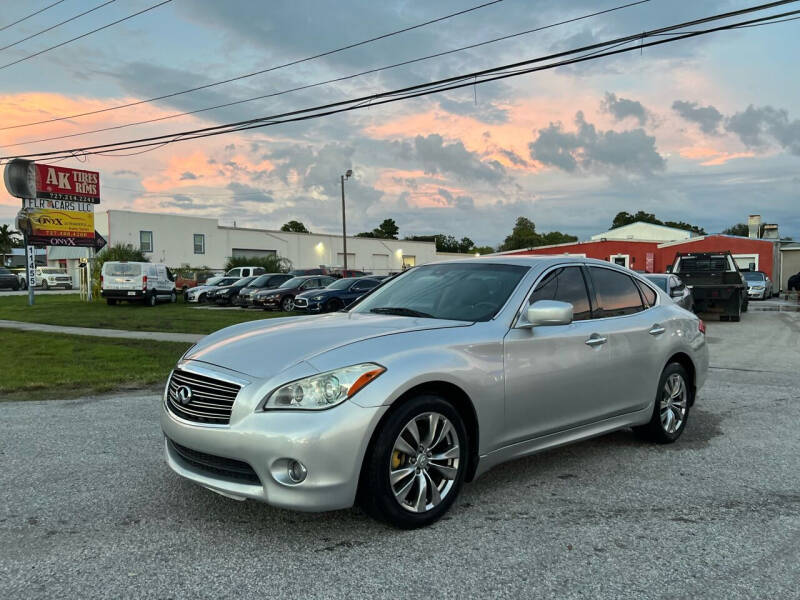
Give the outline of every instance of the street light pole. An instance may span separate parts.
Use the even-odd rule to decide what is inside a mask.
[[[352,177],[352,170],[348,169],[344,175],[341,175],[341,187],[342,209],[343,253],[344,258],[343,262],[344,270],[343,276],[347,276],[348,267],[347,260],[346,226],[345,194],[345,185],[344,187],[345,179]]]

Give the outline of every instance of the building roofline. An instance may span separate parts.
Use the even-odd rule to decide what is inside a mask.
[[[516,254],[533,250],[537,250],[544,249],[583,245],[588,244],[594,244],[599,242],[622,243],[638,243],[659,244],[659,240],[633,240],[611,239],[598,239],[596,240],[588,240],[549,245],[538,246],[513,250],[491,253],[493,254],[483,254],[480,256],[496,256],[512,254]]]
[[[674,241],[661,243],[658,247],[660,248],[689,243],[697,242],[709,238],[714,238],[719,237],[730,238],[755,242],[775,243],[780,240],[770,240],[751,238],[743,236],[737,236],[720,233],[716,233],[697,237]]]
[[[690,236],[700,236],[697,233],[687,229],[683,229],[675,227],[659,224],[654,223],[650,223],[646,221],[634,221],[633,223],[629,223],[618,227],[610,229],[603,233],[609,233],[615,231],[638,224],[644,224],[670,230],[677,231],[690,234]],[[594,234],[597,235],[604,235],[602,234]]]

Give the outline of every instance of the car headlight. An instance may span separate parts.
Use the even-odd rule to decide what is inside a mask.
[[[270,394],[263,406],[264,410],[279,409],[290,409],[323,410],[339,404],[350,398],[360,390],[383,373],[386,369],[379,365],[372,363],[364,363],[323,373],[298,380],[279,387]]]

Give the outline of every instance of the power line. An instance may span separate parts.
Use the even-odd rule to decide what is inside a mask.
[[[16,60],[0,66],[0,70],[4,69],[30,59],[41,55],[52,50],[62,47],[70,43],[86,37],[90,35],[118,24],[133,18],[168,3],[173,0],[164,0],[159,3],[127,16],[105,25],[75,37],[50,47],[44,49]]]
[[[34,16],[43,12],[65,1],[66,0],[59,0],[43,8],[4,26],[0,27],[0,31],[3,31]]]
[[[502,0],[491,0],[491,1],[398,30],[394,31],[310,56],[230,78],[196,87],[151,98],[87,112],[73,114],[35,122],[10,126],[0,127],[0,131],[25,127],[82,117],[121,109],[148,103],[189,93],[241,80],[328,56],[350,49],[420,28],[477,10],[504,1]]]
[[[63,21],[60,22],[36,33],[30,35],[17,41],[2,47],[0,47],[0,51],[2,51],[10,48],[40,35],[79,18],[85,15],[95,11],[107,5],[116,1],[117,0],[107,0],[106,2]]]
[[[799,0],[783,0],[660,28],[545,56],[526,60],[395,90],[259,118],[189,131],[66,150],[32,153],[24,155],[0,157],[4,160],[20,157],[40,157],[100,154],[106,156],[114,156],[111,152],[165,145],[174,142],[249,130],[277,124],[302,121],[354,110],[367,106],[375,106],[498,80],[637,50],[721,31],[730,30],[757,23],[770,21],[800,13],[800,9],[792,11],[688,33],[676,32],[673,37],[644,43],[645,39],[661,33],[759,11],[785,4],[792,3]],[[573,54],[584,55],[542,65],[536,63],[562,58]],[[625,43],[636,43],[632,46],[618,48]]]
[[[203,108],[135,122],[46,138],[29,140],[2,145],[2,147],[9,148],[18,146],[70,138],[158,122],[233,106],[255,101],[279,96],[320,86],[339,82],[436,58],[510,39],[586,19],[648,2],[650,0],[639,0],[627,4],[542,26],[445,51],[388,65],[383,67],[375,68],[348,75],[317,82],[271,93]]]

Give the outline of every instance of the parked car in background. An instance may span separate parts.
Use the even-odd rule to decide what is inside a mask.
[[[343,278],[335,281],[323,289],[312,290],[303,292],[295,297],[295,310],[313,313],[337,311],[343,309],[362,296],[377,287],[380,283],[377,279],[366,277]]]
[[[283,273],[266,273],[259,276],[244,288],[240,290],[233,303],[243,308],[253,306],[255,294],[260,291],[264,290],[275,289],[293,277],[293,276]]]
[[[288,274],[294,276],[317,275],[329,275],[328,270],[323,268],[309,268],[307,269],[294,269],[289,271]]]
[[[673,301],[687,310],[694,312],[694,301],[691,289],[682,282],[676,275],[668,274],[657,274],[647,273],[642,276],[657,285],[660,289],[664,291],[671,297]]]
[[[206,283],[206,281],[214,276],[213,272],[209,271],[182,271],[175,276],[175,286],[177,290],[185,294],[188,289],[193,288]]]
[[[209,292],[207,296],[207,300],[221,306],[227,305],[231,305],[236,297],[242,289],[246,287],[258,277],[256,276],[250,276],[238,280],[232,284],[225,286],[221,286]]]
[[[219,286],[224,286],[234,284],[240,277],[233,277],[217,276],[208,279],[205,284],[197,287],[188,289],[184,296],[185,302],[194,303],[204,302],[206,299],[207,293],[215,289]]]
[[[798,273],[790,277],[787,282],[787,287],[789,291],[800,291],[800,271]]]
[[[695,307],[698,312],[717,312],[721,321],[740,321],[741,315],[748,307],[748,295],[746,283],[742,274],[730,251],[716,252],[677,253],[675,262],[670,269],[671,273],[677,274],[686,285],[691,287]]]
[[[37,267],[35,270],[35,276],[36,286],[46,290],[51,288],[62,287],[66,289],[72,289],[72,277],[64,270],[52,267]]]
[[[254,298],[254,305],[265,310],[281,310],[288,312],[294,310],[294,301],[296,296],[303,292],[323,288],[335,281],[335,278],[328,276],[303,276],[299,277],[294,277],[284,283],[276,289],[257,292]]]
[[[572,257],[491,257],[423,265],[387,282],[348,311],[297,319],[270,319],[243,323],[213,333],[188,350],[175,367],[166,386],[161,411],[167,463],[177,474],[230,498],[260,500],[282,508],[318,511],[346,508],[358,501],[368,513],[404,529],[426,526],[443,516],[456,500],[462,486],[500,463],[632,426],[641,438],[660,444],[676,442],[683,433],[709,366],[704,322],[671,302],[666,294],[628,270],[606,262]]]
[[[0,289],[6,289],[19,290],[21,286],[19,279],[16,274],[3,267],[0,267]]]
[[[153,307],[158,302],[176,302],[177,298],[174,282],[166,265],[159,263],[116,261],[108,261],[103,264],[101,275],[101,294],[107,301],[108,305],[114,305],[121,301],[140,302]]]
[[[773,284],[771,279],[764,272],[758,271],[743,271],[742,274],[747,284],[747,291],[749,299],[758,299],[763,300],[773,297]]]
[[[225,277],[235,277],[240,278],[263,274],[266,272],[266,268],[255,266],[242,266],[240,267],[236,267],[231,269],[225,273]]]

